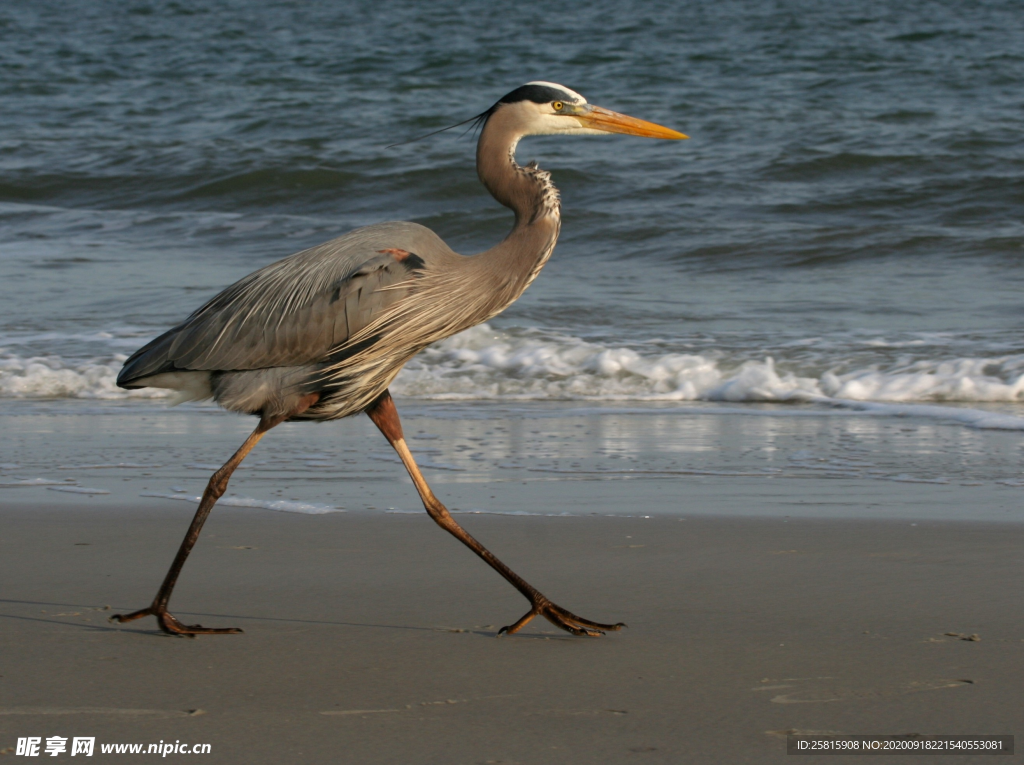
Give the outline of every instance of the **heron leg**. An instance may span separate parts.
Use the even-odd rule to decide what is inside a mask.
[[[203,526],[216,502],[226,490],[230,477],[248,454],[269,430],[294,415],[302,412],[318,400],[318,394],[312,394],[301,400],[300,408],[288,415],[261,418],[254,431],[228,461],[211,476],[195,515],[159,590],[151,605],[146,608],[124,615],[119,614],[111,616],[109,620],[123,623],[151,615],[157,618],[161,630],[165,633],[192,637],[198,634],[234,634],[243,632],[237,628],[207,628],[200,625],[185,625],[167,611],[167,607],[174,587],[187,558],[198,539]]]
[[[576,635],[599,636],[605,630],[618,630],[627,625],[622,623],[604,624],[584,619],[554,604],[506,565],[466,531],[454,520],[446,507],[436,498],[419,469],[405,441],[398,413],[389,392],[385,391],[367,410],[368,415],[381,431],[398,454],[410,475],[429,515],[435,522],[472,550],[530,601],[531,610],[515,623],[501,629],[498,634],[512,634],[518,631],[536,616],[542,616],[558,627]]]

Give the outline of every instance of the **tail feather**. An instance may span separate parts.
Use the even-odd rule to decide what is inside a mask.
[[[179,370],[169,358],[170,349],[174,338],[175,330],[170,330],[152,341],[138,350],[128,358],[119,373],[115,383],[120,387],[126,389],[136,389],[148,386],[133,384],[135,382],[155,375]]]

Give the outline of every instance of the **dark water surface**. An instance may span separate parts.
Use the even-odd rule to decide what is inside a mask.
[[[1015,2],[770,2],[592,2],[583,7],[538,3],[163,3],[82,1],[0,5],[0,397],[114,397],[113,377],[123,356],[248,271],[358,226],[396,218],[434,227],[459,252],[484,250],[503,236],[512,220],[475,179],[472,138],[455,131],[391,149],[386,146],[473,116],[522,82],[539,78],[564,83],[599,104],[678,128],[692,137],[681,144],[626,138],[527,138],[518,155],[552,170],[565,199],[563,237],[545,272],[516,305],[490,325],[427,352],[397,382],[405,394],[473,398],[597,398],[1001,403],[1013,414],[1024,391],[1024,223],[1024,14]]]

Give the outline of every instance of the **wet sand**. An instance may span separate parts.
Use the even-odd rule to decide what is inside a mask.
[[[778,404],[731,409],[699,405],[675,408],[554,405],[530,402],[513,406],[484,401],[464,405],[399,401],[410,446],[436,492],[454,509],[507,513],[649,515],[760,515],[828,518],[953,520],[1024,523],[1019,431],[967,428],[961,423],[925,417],[856,416],[823,407],[809,412]],[[193,505],[212,472],[245,440],[255,422],[210,408],[99,402],[71,409],[56,402],[0,402],[0,502],[55,506],[166,506],[168,495]],[[232,478],[226,499],[265,508],[279,502],[296,511],[423,512],[400,461],[367,417],[354,417],[334,424],[286,423],[267,435]]]
[[[14,746],[18,736],[97,736],[97,743],[176,741],[212,744],[208,762],[483,763],[784,762],[786,732],[972,734],[1019,733],[1024,687],[1024,526],[939,521],[820,520],[792,517],[515,518],[479,515],[459,516],[467,528],[554,601],[589,618],[627,621],[629,629],[597,639],[574,638],[536,620],[517,636],[495,639],[496,629],[523,614],[527,603],[495,574],[423,516],[355,514],[309,516],[233,508],[216,508],[175,594],[172,609],[187,621],[244,628],[244,635],[181,639],[160,635],[152,619],[115,627],[107,615],[141,607],[151,599],[193,511],[186,503],[152,500],[141,509],[63,499],[64,505],[0,504],[0,617],[0,749]],[[570,488],[578,503],[599,508],[636,499],[641,483],[576,481]],[[789,481],[789,503],[815,500]]]

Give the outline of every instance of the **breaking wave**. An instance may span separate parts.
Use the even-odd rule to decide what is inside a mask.
[[[393,385],[396,392],[409,396],[446,399],[520,399],[654,401],[801,402],[828,402],[838,400],[889,402],[1014,402],[1024,400],[1024,354],[989,358],[917,359],[845,370],[850,364],[840,348],[811,362],[712,350],[696,353],[651,353],[625,347],[612,347],[552,333],[516,335],[481,325],[424,351],[408,365]]]
[[[431,399],[778,402],[1003,403],[1024,401],[1024,354],[938,359],[901,355],[884,362],[864,363],[864,355],[832,342],[824,352],[810,356],[787,351],[795,345],[777,347],[772,355],[756,355],[748,349],[721,350],[714,347],[701,348],[699,352],[665,352],[663,348],[628,348],[546,331],[523,329],[499,330],[485,323],[426,350],[408,364],[392,386],[398,395]],[[97,354],[85,360],[47,353],[19,353],[31,345],[17,344],[0,347],[0,398],[43,399],[114,399],[167,397],[167,391],[151,389],[123,391],[114,384],[125,355],[121,350],[145,341],[133,330],[97,333],[78,339],[80,346]]]
[[[0,397],[43,399],[68,398],[91,399],[164,398],[169,392],[156,389],[122,390],[116,386],[116,377],[126,356],[122,354],[106,359],[67,360],[59,356],[40,356],[23,358],[15,355],[0,353]]]

